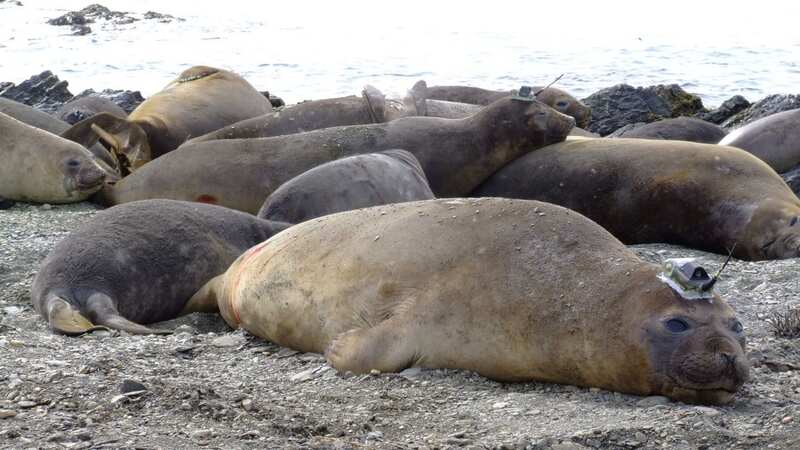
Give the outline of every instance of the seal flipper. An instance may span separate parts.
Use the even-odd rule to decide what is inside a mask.
[[[45,301],[45,309],[48,322],[54,332],[72,336],[78,335],[97,330],[107,330],[107,327],[95,325],[68,302],[64,299],[54,294],[50,294]]]
[[[407,110],[411,110],[412,106],[416,113],[417,116],[428,116],[427,105],[427,99],[428,95],[427,90],[427,84],[425,80],[420,80],[416,83],[415,83],[404,100]]]
[[[414,365],[419,361],[420,357],[410,343],[408,336],[404,331],[404,325],[390,320],[386,320],[373,327],[354,329],[338,335],[329,345],[325,352],[325,356],[331,366],[341,372],[368,373],[374,369],[384,373],[398,372]]]
[[[86,302],[86,310],[96,323],[112,329],[120,330],[133,334],[172,334],[170,330],[153,329],[133,322],[120,315],[111,298],[105,294],[97,292],[89,296]]]
[[[386,121],[386,102],[385,95],[375,87],[367,84],[362,91],[362,96],[366,103],[372,119],[375,123],[382,123]]]

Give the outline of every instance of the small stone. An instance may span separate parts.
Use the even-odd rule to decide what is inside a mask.
[[[714,408],[710,407],[701,406],[697,406],[693,408],[693,410],[701,414],[712,417],[720,415],[721,413],[720,411]]]
[[[379,375],[381,374],[380,370],[375,369],[371,369],[370,372],[371,375]]]
[[[110,402],[112,405],[120,403],[124,403],[128,401],[129,401],[129,397],[126,395],[118,395],[111,398]]]
[[[782,424],[788,424],[792,422],[793,420],[793,416],[785,416],[781,421]]]
[[[184,324],[175,328],[174,332],[175,336],[181,333],[187,333],[191,335],[195,334],[196,332],[194,328],[188,325]]]
[[[12,418],[16,416],[17,416],[17,412],[13,410],[1,409],[0,410],[0,419]]]
[[[374,432],[369,432],[366,437],[367,442],[368,441],[377,441],[382,440],[384,434],[380,431],[372,431]]]
[[[37,406],[37,402],[29,401],[25,400],[27,401],[21,401],[17,403],[18,408],[29,409]]]
[[[66,440],[66,436],[65,434],[61,432],[57,432],[45,439],[49,442],[58,442]]]
[[[47,203],[46,203],[41,206],[42,211],[43,210],[52,210],[53,206]]]
[[[249,399],[243,399],[241,403],[244,410],[249,412],[254,410],[254,404],[252,400],[252,399],[247,398]]]
[[[327,365],[317,367],[313,367],[298,373],[290,377],[291,381],[299,382],[303,382],[311,380],[320,376],[325,372],[332,368]]]
[[[191,433],[191,437],[194,439],[199,440],[209,440],[213,437],[214,433],[213,430],[209,429],[200,429],[202,430],[197,430]]]
[[[422,373],[422,369],[418,367],[411,367],[404,370],[398,373],[398,376],[405,378],[409,380],[412,380],[419,377]]]
[[[93,436],[90,432],[86,431],[81,431],[79,432],[78,432],[74,435],[78,440],[86,442],[91,441]]]
[[[650,396],[642,399],[637,402],[637,405],[644,408],[651,407],[659,405],[665,405],[670,403],[670,399],[664,396]]]
[[[147,387],[141,383],[133,380],[123,380],[120,387],[120,394],[126,394],[142,391],[146,391]]]
[[[509,406],[509,402],[497,402],[491,405],[492,409],[501,409],[506,407]]]
[[[216,338],[211,341],[211,346],[222,348],[237,347],[245,344],[246,340],[243,335],[233,334],[228,334]]]

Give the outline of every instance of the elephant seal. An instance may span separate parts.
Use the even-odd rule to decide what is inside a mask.
[[[61,106],[55,113],[56,117],[71,125],[97,114],[105,112],[119,118],[127,118],[127,113],[119,105],[106,98],[95,95],[88,95],[68,102]]]
[[[443,100],[453,102],[487,105],[501,98],[517,94],[517,90],[505,91],[498,91],[466,86],[434,86],[427,89],[428,99]],[[572,116],[576,121],[576,126],[582,128],[586,127],[591,116],[591,109],[576,98],[565,91],[552,87],[535,86],[531,89],[535,92],[540,91],[535,98],[564,114]]]
[[[724,254],[735,246],[733,256],[746,261],[800,257],[800,200],[771,168],[754,156],[733,147],[685,142],[636,139],[601,139],[569,138],[566,142],[549,146],[520,157],[487,179],[472,195],[532,199],[554,203],[577,211],[595,221],[627,244],[662,242]]]
[[[409,152],[402,150],[390,150],[382,152],[353,156],[336,160],[313,168],[284,183],[268,197],[258,214],[259,218],[291,223],[298,223],[321,216],[356,209],[387,204],[430,199],[434,197],[424,173],[417,159]]]
[[[777,172],[782,173],[789,171],[800,164],[800,108],[777,113],[757,120],[733,131],[720,141],[719,145],[728,145],[743,149],[764,161]]]
[[[665,395],[685,402],[726,403],[747,379],[749,370],[742,328],[730,306],[712,291],[690,290],[676,284],[673,272],[643,261],[597,224],[570,210],[542,202],[490,198],[484,199],[443,199],[388,205],[326,216],[300,224],[245,252],[227,271],[204,286],[191,300],[199,304],[216,304],[228,325],[302,352],[323,353],[335,369],[360,373],[400,371],[411,366],[466,369],[499,381],[541,381],[600,388],[640,395]]]
[[[43,130],[19,121],[8,115],[0,112],[0,155],[2,159],[0,166],[0,198],[18,201],[42,203],[67,203],[83,201],[95,192],[99,190],[109,175],[90,152],[80,145]]]
[[[141,325],[172,319],[180,314],[196,311],[186,301],[210,279],[222,273],[244,251],[289,226],[216,206],[168,200],[148,200],[114,207],[101,212],[59,242],[43,262],[33,282],[31,296],[35,308],[48,322],[54,331],[66,334],[80,334],[100,326],[138,334],[163,333]]]
[[[632,127],[627,126],[613,133],[607,137],[673,140],[677,140],[701,143],[715,144],[725,137],[726,132],[721,126],[699,119],[690,117],[667,118],[659,121]]]
[[[126,175],[148,162],[176,148],[191,137],[201,135],[242,120],[264,114],[272,110],[271,102],[244,79],[230,71],[203,66],[195,66],[185,71],[163,89],[140,104],[126,119],[107,113],[100,113],[79,122],[63,134],[67,138],[88,145],[100,138],[107,143],[118,160],[122,176]]]
[[[462,119],[447,119],[427,117],[406,117],[386,123],[329,128],[304,133],[257,139],[234,139],[200,142],[188,144],[146,165],[114,186],[106,186],[102,194],[103,203],[116,204],[149,198],[165,198],[213,203],[256,214],[268,196],[284,182],[316,166],[344,157],[392,149],[403,149],[410,152],[419,160],[433,192],[438,196],[465,196],[491,174],[520,155],[548,144],[563,140],[574,124],[574,119],[560,113],[532,98],[508,97],[499,100],[472,116]]]

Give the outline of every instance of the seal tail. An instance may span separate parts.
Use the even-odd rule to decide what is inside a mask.
[[[108,328],[127,332],[131,334],[172,334],[170,330],[155,329],[147,327],[131,321],[120,315],[112,299],[107,295],[100,293],[95,293],[88,298],[86,309],[90,316],[95,318],[95,322]]]
[[[106,326],[99,326],[92,323],[89,319],[84,316],[66,300],[52,293],[46,298],[44,308],[45,315],[50,326],[54,332],[72,336],[78,335],[97,330],[107,330]]]

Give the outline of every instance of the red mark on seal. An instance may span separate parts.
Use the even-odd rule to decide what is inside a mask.
[[[217,198],[211,195],[203,194],[196,198],[196,202],[211,204],[218,204],[218,202]]]

